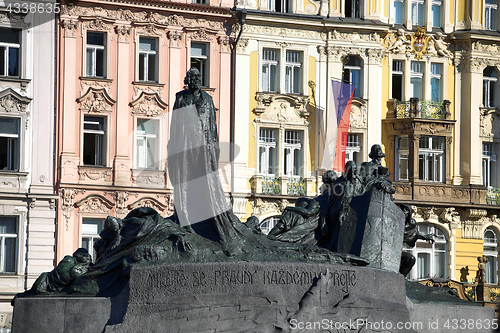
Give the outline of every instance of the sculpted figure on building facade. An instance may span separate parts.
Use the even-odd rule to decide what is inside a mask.
[[[448,49],[449,43],[445,42],[444,40],[444,36],[441,32],[437,32],[435,36],[432,37],[432,43],[437,54],[441,56],[449,58],[450,60],[453,59],[453,55]]]

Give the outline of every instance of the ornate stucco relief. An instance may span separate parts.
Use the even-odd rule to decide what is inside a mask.
[[[78,214],[83,213],[94,213],[111,214],[111,210],[114,206],[112,202],[100,195],[94,194],[95,195],[90,195],[74,204],[78,209]]]
[[[89,87],[87,91],[84,95],[77,99],[77,102],[81,103],[80,110],[90,113],[112,112],[112,106],[117,102],[113,99],[112,99],[108,92],[105,88],[101,88]]]
[[[156,93],[142,91],[139,96],[133,101],[129,104],[132,108],[131,113],[133,115],[137,115],[149,117],[153,117],[162,114],[168,106],[161,98],[158,92],[154,92]]]

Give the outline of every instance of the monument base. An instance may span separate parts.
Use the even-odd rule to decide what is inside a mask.
[[[484,328],[475,327],[474,332],[492,332],[483,325],[494,318],[494,310],[456,299],[449,297],[452,302],[412,302],[406,295],[405,281],[402,275],[372,268],[329,264],[236,262],[232,263],[201,263],[166,265],[137,268],[132,269],[129,284],[118,296],[109,298],[53,297],[29,297],[16,299],[14,309],[13,332],[63,332],[68,333],[97,332],[264,332],[341,332],[345,331],[382,332],[451,332],[445,329],[446,319],[453,326],[453,319],[462,320],[466,314],[476,321],[481,320]],[[460,326],[452,332],[472,332],[467,326],[463,331]]]

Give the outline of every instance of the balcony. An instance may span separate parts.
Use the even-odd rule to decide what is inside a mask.
[[[412,98],[408,101],[399,101],[395,99],[392,99],[387,102],[388,109],[387,118],[394,118],[398,119],[407,118],[440,119],[451,119],[450,106],[451,102],[445,99],[443,102],[425,101],[421,101],[417,98]]]
[[[488,187],[490,188],[486,188],[486,192],[485,199],[487,204],[492,205],[500,205],[500,189],[498,188]]]
[[[256,194],[271,195],[301,196],[305,196],[309,193],[312,193],[312,179],[299,177],[295,177],[283,176],[279,177],[259,175],[255,175],[250,180],[252,193]]]

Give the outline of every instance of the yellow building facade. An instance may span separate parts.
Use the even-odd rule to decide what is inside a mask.
[[[344,81],[356,85],[352,106],[346,157],[358,163],[367,160],[371,145],[381,142],[396,191],[395,202],[411,204],[421,231],[436,234],[436,243],[419,242],[411,251],[418,260],[409,278],[418,279],[437,277],[473,282],[477,268],[477,257],[485,254],[489,259],[487,266],[488,283],[498,284],[498,242],[500,231],[499,207],[497,199],[498,147],[500,140],[500,119],[497,80],[500,68],[500,45],[498,1],[358,0],[317,1],[311,0],[248,0],[238,2],[236,9],[238,20],[235,54],[235,129],[232,137],[239,153],[234,155],[232,192],[235,212],[243,219],[252,215],[260,218],[262,230],[269,230],[283,210],[300,196],[317,196],[321,185],[321,162],[325,144],[326,124],[330,112],[331,80]]]

